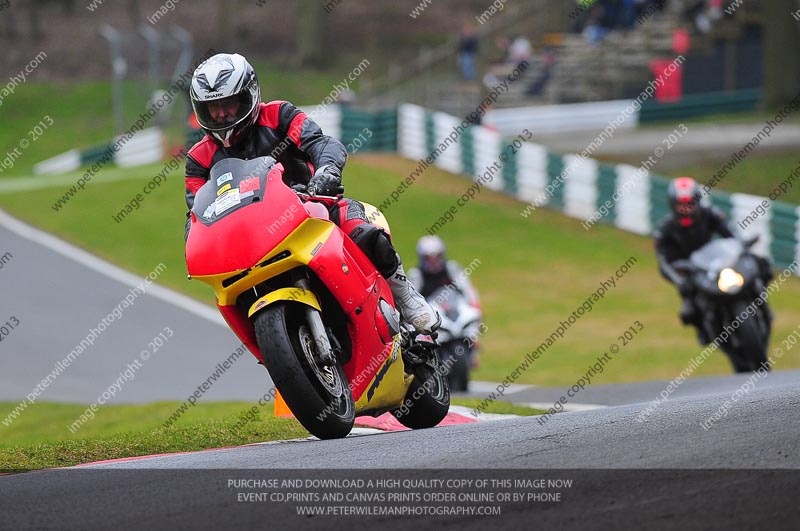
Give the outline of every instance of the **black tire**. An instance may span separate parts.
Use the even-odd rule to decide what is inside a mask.
[[[355,407],[348,381],[339,363],[332,367],[320,367],[313,359],[314,347],[306,321],[304,306],[300,303],[281,302],[267,308],[255,316],[254,323],[258,345],[268,371],[278,390],[297,419],[310,433],[321,439],[332,439],[345,437],[352,430],[355,416]]]
[[[441,364],[438,354],[434,353],[429,361],[411,366],[414,378],[407,392],[403,406],[391,412],[399,422],[410,429],[421,429],[434,427],[442,421],[448,413],[450,404],[450,391],[447,377],[444,368]]]
[[[442,346],[439,351],[441,354],[441,363],[449,367],[447,374],[449,385],[451,391],[464,392],[468,391],[470,351],[458,342],[453,342]]]
[[[741,321],[736,333],[738,348],[732,350],[730,357],[735,372],[740,373],[757,371],[762,365],[768,368],[767,359],[768,336],[764,334],[760,321],[762,317],[759,312]],[[735,306],[735,315],[740,315],[745,312],[747,307],[743,302]]]

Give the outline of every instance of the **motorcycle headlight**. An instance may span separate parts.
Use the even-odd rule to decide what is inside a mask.
[[[725,293],[735,293],[740,290],[744,283],[744,279],[742,275],[730,268],[725,268],[720,271],[717,283],[720,290]]]

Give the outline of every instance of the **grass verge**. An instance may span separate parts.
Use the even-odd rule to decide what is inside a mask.
[[[111,141],[114,136],[114,116],[112,112],[112,87],[109,81],[51,82],[38,82],[30,81],[19,86],[2,107],[2,119],[4,127],[0,128],[0,146],[18,146],[21,139],[32,140],[29,147],[23,150],[13,168],[0,172],[3,177],[23,175],[29,172],[34,164],[74,148],[84,149]],[[263,62],[255,65],[261,81],[261,92],[266,100],[279,99],[291,101],[299,105],[315,105],[323,101],[353,66],[347,63],[324,71],[288,69],[276,64]],[[148,111],[149,83],[142,81],[125,81],[123,88],[123,129],[127,130],[136,122],[140,113]],[[184,140],[185,122],[189,110],[188,93],[179,95],[163,120],[170,139],[181,146]],[[27,134],[47,115],[53,124],[40,135]],[[161,84],[165,90],[169,88],[169,81]],[[155,125],[155,118],[148,126]]]
[[[97,461],[156,454],[192,451],[270,441],[305,437],[309,434],[296,420],[276,417],[267,407],[254,418],[245,415],[253,405],[245,402],[223,402],[198,404],[186,413],[174,427],[163,428],[163,420],[179,406],[179,402],[161,402],[152,404],[109,406],[100,408],[95,419],[73,436],[65,427],[84,411],[85,406],[74,404],[41,403],[32,405],[13,427],[5,432],[0,447],[0,472],[21,472],[45,468],[72,466]],[[543,413],[538,410],[496,401],[485,412],[528,416]],[[470,399],[453,399],[454,404],[476,408],[478,401]],[[13,403],[0,403],[0,410],[13,407]]]
[[[544,414],[546,411],[515,404],[509,402],[497,401],[493,401],[487,404],[483,404],[481,411],[485,413],[498,414],[506,414],[524,416],[528,416]],[[451,404],[472,408],[476,408],[482,403],[483,399],[473,398],[451,398]]]
[[[800,167],[800,153],[773,153],[751,154],[726,175],[714,188],[730,192],[743,192],[761,196],[768,197],[775,187],[786,179],[790,179],[791,174]],[[669,177],[677,177],[685,175],[692,176],[702,184],[710,181],[731,160],[729,155],[726,159],[707,159],[698,164],[667,171]],[[800,204],[800,180],[795,177],[791,186],[786,193],[777,198],[780,202]]]

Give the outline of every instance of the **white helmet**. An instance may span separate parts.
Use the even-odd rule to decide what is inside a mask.
[[[445,258],[446,247],[443,241],[440,237],[432,235],[426,235],[419,239],[416,248],[420,264],[419,267],[425,274],[437,274],[444,270],[446,263],[446,256]]]
[[[259,114],[260,90],[258,81],[254,70],[244,57],[238,54],[229,54],[221,53],[213,56],[199,65],[194,72],[191,83],[190,94],[191,103],[198,121],[203,130],[221,143],[225,147],[229,147],[239,141],[256,122]]]

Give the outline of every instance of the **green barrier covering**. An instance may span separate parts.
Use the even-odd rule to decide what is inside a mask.
[[[81,166],[91,165],[98,162],[105,157],[107,157],[108,151],[113,144],[109,143],[104,145],[96,146],[80,152],[80,162]]]
[[[615,167],[605,164],[598,164],[597,189],[597,203],[595,206],[598,208],[607,201],[612,205],[608,213],[604,218],[604,222],[613,223],[616,218],[616,203],[613,198],[616,191],[617,173]]]
[[[710,195],[712,205],[720,209],[730,221],[733,217],[732,213],[733,211],[733,205],[731,201],[731,194],[720,191],[713,191]]]
[[[770,252],[776,265],[784,268],[794,261],[799,242],[797,238],[798,224],[798,218],[797,207],[783,203],[774,203],[771,210],[772,214],[770,222],[770,231],[772,235],[772,240],[770,244]]]
[[[643,123],[667,120],[676,120],[700,116],[756,110],[762,100],[762,89],[750,89],[731,92],[717,92],[700,94],[686,95],[678,102],[670,103],[662,103],[652,99],[645,100],[642,104],[639,114],[639,122]]]
[[[518,172],[517,157],[518,151],[510,152],[508,150],[504,153],[508,155],[508,157],[502,164],[503,191],[509,195],[516,196],[518,191],[517,188],[517,170]]]
[[[461,138],[461,159],[464,173],[471,176],[475,174],[475,162],[474,139],[474,127],[470,126],[463,131]]]
[[[548,161],[547,166],[549,185],[552,185],[553,191],[546,204],[554,208],[563,209],[564,205],[564,191],[565,187],[563,183],[556,183],[555,181],[562,173],[565,167],[565,164],[562,156],[547,152]]]

